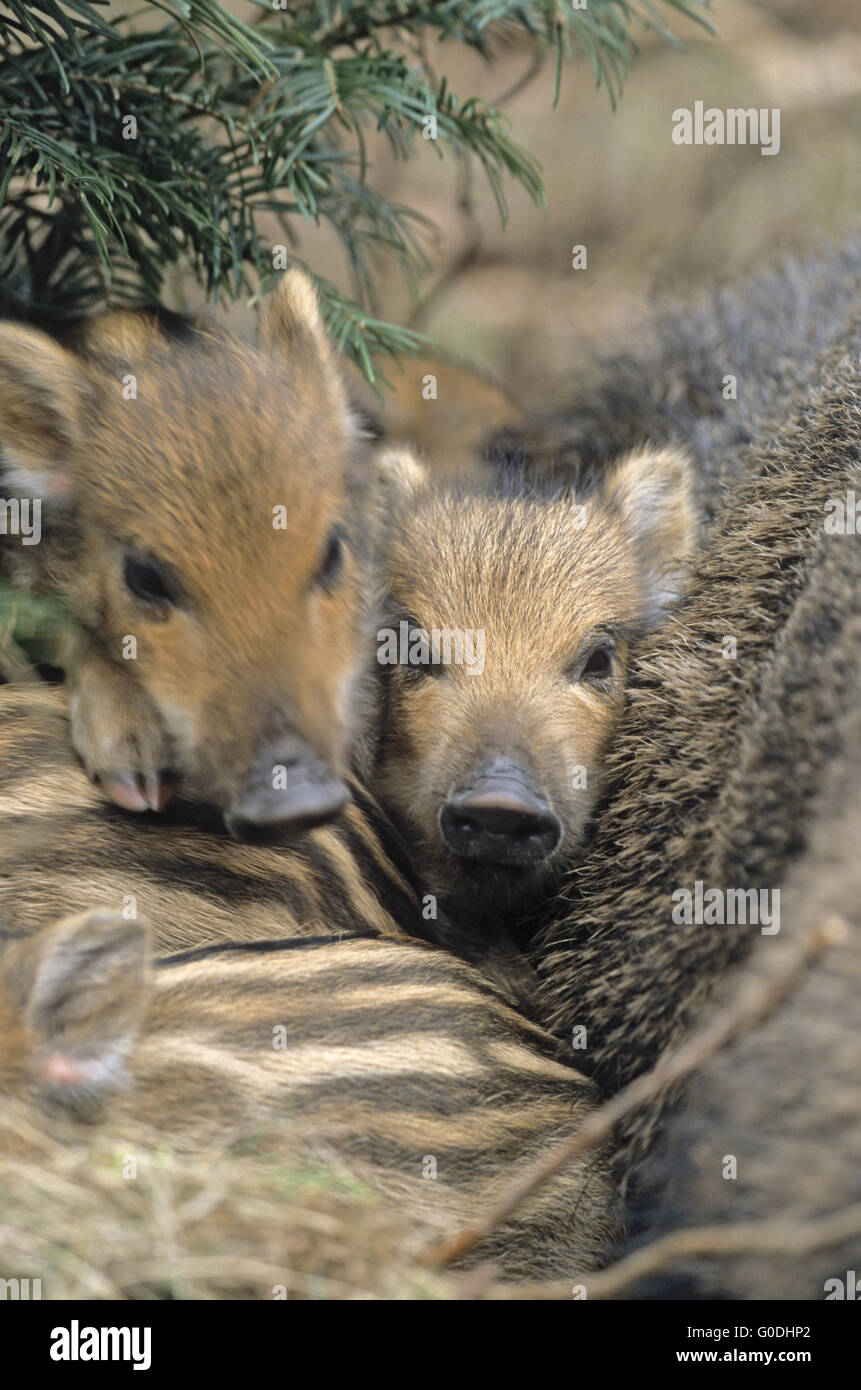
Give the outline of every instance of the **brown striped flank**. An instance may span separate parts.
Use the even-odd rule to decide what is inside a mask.
[[[283,936],[356,933],[395,936],[422,929],[420,900],[397,836],[388,832],[385,847],[358,803],[347,807],[339,824],[310,831],[287,846],[256,846],[233,842],[216,819],[188,804],[162,815],[133,816],[109,804],[81,769],[70,746],[65,694],[56,688],[0,686],[0,927],[29,933],[62,916],[98,907],[147,917],[158,950],[176,950],[230,940],[256,940]],[[372,804],[357,787],[364,808]]]
[[[0,1072],[0,1109],[18,1104],[63,1115],[74,1131],[79,1118],[105,1117],[131,1134],[141,1125],[179,1153],[226,1148],[244,1139],[294,1161],[337,1162],[428,1233],[449,1234],[484,1210],[546,1147],[569,1133],[589,1112],[595,1099],[590,1084],[558,1060],[556,1043],[513,1011],[468,965],[422,943],[319,938],[200,950],[150,962],[146,929],[111,912],[90,912],[0,947],[0,1030],[5,1044]],[[604,1154],[573,1164],[479,1250],[509,1277],[573,1276],[606,1258],[616,1237],[615,1205]]]

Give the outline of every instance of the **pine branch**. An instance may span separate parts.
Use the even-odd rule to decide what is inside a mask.
[[[371,310],[383,251],[413,280],[427,267],[428,225],[411,210],[388,202],[367,180],[369,141],[383,135],[397,154],[408,155],[428,120],[436,121],[434,151],[476,161],[488,180],[503,221],[507,215],[506,188],[513,180],[541,207],[544,194],[536,161],[513,140],[505,116],[474,97],[462,99],[402,42],[428,33],[475,48],[488,58],[514,35],[527,33],[538,51],[556,50],[558,64],[574,43],[583,48],[614,103],[635,50],[632,23],[649,23],[671,39],[660,16],[668,9],[702,21],[702,0],[590,0],[588,11],[563,9],[558,0],[324,0],[290,0],[289,12],[261,3],[259,23],[244,25],[214,0],[162,0],[142,6],[145,27],[106,16],[97,0],[6,0],[0,6],[0,170],[0,313],[64,320],[103,303],[158,300],[169,266],[185,263],[213,298],[256,294],[274,273],[273,215],[290,247],[299,221],[330,224],[342,242],[355,296]],[[372,351],[394,352],[405,339],[328,286],[323,295],[346,351],[370,373]]]

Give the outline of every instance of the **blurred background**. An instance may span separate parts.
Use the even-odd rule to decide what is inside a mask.
[[[393,160],[383,139],[370,137],[371,179],[393,200],[415,208],[436,223],[439,232],[429,246],[433,268],[412,293],[395,266],[382,261],[378,287],[384,316],[430,334],[444,349],[492,373],[519,406],[540,403],[561,375],[575,368],[578,349],[623,335],[655,292],[681,293],[839,233],[861,210],[861,14],[857,0],[714,0],[715,39],[680,15],[670,25],[686,49],[681,54],[647,30],[634,31],[641,48],[615,113],[604,89],[596,90],[587,62],[580,55],[564,66],[559,104],[553,106],[553,61],[537,64],[525,42],[515,41],[490,66],[458,44],[429,44],[427,57],[461,95],[475,94],[504,107],[515,138],[542,162],[548,209],[539,212],[520,188],[509,186],[510,220],[503,228],[484,176],[439,156],[430,141],[414,140],[411,160]],[[671,139],[671,112],[700,99],[708,106],[781,107],[781,148],[776,156],[763,156],[757,147],[676,146]],[[342,251],[327,229],[310,228],[301,238],[300,253],[314,269],[345,289],[350,288]],[[407,359],[385,372],[399,390],[421,401],[421,371]],[[176,280],[171,287],[179,308],[198,304],[195,288]],[[572,270],[571,248],[586,245],[588,270]],[[243,328],[251,312],[239,304],[224,312]],[[236,13],[248,17],[251,7],[233,2]]]

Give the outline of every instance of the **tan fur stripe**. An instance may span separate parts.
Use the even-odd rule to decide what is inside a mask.
[[[333,873],[339,878],[343,896],[354,905],[357,916],[357,929],[360,922],[377,930],[384,936],[396,937],[403,936],[404,932],[381,907],[376,896],[370,889],[359,871],[351,854],[338,838],[336,831],[328,829],[317,833],[318,847],[325,853],[331,865]]]

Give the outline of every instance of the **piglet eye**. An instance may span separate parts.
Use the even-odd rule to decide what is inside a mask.
[[[138,598],[146,602],[164,607],[174,605],[177,600],[177,592],[162,569],[154,559],[127,554],[124,558],[124,581],[128,589]]]
[[[608,646],[599,646],[590,653],[580,673],[580,679],[585,681],[594,680],[606,680],[613,674],[613,656],[612,649]]]
[[[316,578],[316,582],[319,586],[328,591],[337,583],[344,566],[345,551],[344,540],[338,528],[334,528],[330,533],[327,539],[319,569]]]
[[[582,683],[598,685],[605,684],[612,680],[616,672],[616,656],[613,641],[608,638],[597,641],[577,659],[567,673],[567,678],[573,685]]]
[[[425,627],[414,618],[407,618],[401,624],[399,630],[405,634],[406,639],[401,656],[402,671],[406,679],[412,682],[439,679],[445,675],[445,667],[441,661],[433,662],[433,650],[430,635]]]
[[[426,661],[416,656],[404,666],[404,676],[411,681],[418,681],[439,679],[445,675],[445,667],[440,661],[434,662],[430,653]]]

